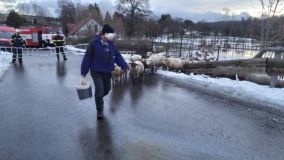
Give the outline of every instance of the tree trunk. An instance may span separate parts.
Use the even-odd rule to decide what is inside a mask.
[[[266,65],[266,59],[261,59],[256,58],[256,59],[241,60],[237,60],[219,61],[204,62],[192,63],[188,63],[184,64],[184,69],[198,69],[202,68],[207,69],[211,68],[224,67],[234,66],[241,67],[265,67]]]

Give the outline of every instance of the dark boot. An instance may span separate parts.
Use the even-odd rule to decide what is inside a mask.
[[[96,103],[97,115],[97,119],[103,119],[104,118],[103,111],[104,107],[104,103],[103,98],[95,98]]]
[[[104,118],[103,111],[104,110],[97,110],[97,119],[99,119],[99,120]]]
[[[63,59],[66,60],[68,60],[66,56],[64,55],[63,54]]]

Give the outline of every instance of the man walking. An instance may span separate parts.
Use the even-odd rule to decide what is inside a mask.
[[[66,57],[63,46],[64,46],[65,40],[64,42],[64,37],[60,35],[60,32],[59,31],[55,32],[58,34],[54,37],[54,45],[56,49],[56,52],[57,60],[60,61],[60,57],[59,54],[61,53],[63,55],[63,59],[66,60],[68,60]]]
[[[103,119],[103,115],[104,103],[103,97],[107,95],[111,88],[111,73],[114,69],[114,63],[118,64],[125,72],[128,68],[128,64],[125,61],[122,56],[118,51],[113,43],[113,40],[115,36],[114,31],[110,26],[106,24],[103,27],[101,34],[96,36],[93,40],[90,41],[89,46],[84,56],[81,66],[81,76],[84,78],[89,71],[90,70],[93,80],[95,87],[95,98],[97,113],[97,119]]]
[[[24,44],[22,37],[21,38],[19,29],[16,29],[16,32],[13,36],[12,34],[11,40],[12,38],[11,42],[13,47],[12,50],[13,54],[12,58],[12,62],[10,62],[14,64],[16,61],[16,60],[18,56],[18,60],[21,65],[23,63],[22,56],[22,48]]]

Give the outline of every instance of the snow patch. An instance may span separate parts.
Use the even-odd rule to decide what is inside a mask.
[[[12,60],[12,53],[8,52],[0,51],[0,79],[1,81],[6,71],[9,69],[10,63]]]
[[[283,100],[284,93],[284,89],[274,88],[270,88],[269,86],[259,85],[251,82],[245,81],[239,81],[233,80],[226,78],[212,78],[208,76],[204,75],[196,75],[192,74],[188,75],[185,74],[159,70],[158,73],[160,75],[174,80],[181,83],[189,85],[199,90],[205,91],[211,93],[220,95],[223,97],[227,97],[232,99],[261,107],[265,107],[264,109],[269,109],[269,111],[280,111],[284,114],[284,98]]]
[[[66,45],[65,48],[70,52],[73,54],[78,55],[84,55],[86,51],[85,49],[80,49],[75,47],[71,45]]]

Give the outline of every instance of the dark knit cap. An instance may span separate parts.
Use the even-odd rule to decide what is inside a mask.
[[[110,25],[106,24],[103,26],[102,33],[102,34],[109,33],[114,33],[114,31],[112,27]]]

